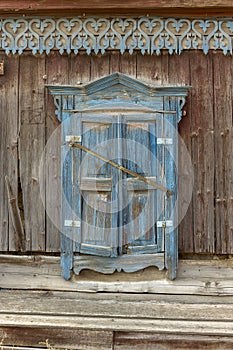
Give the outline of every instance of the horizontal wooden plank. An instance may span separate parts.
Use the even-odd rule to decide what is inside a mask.
[[[114,345],[114,349],[119,350],[128,350],[129,348],[135,350],[146,350],[150,349],[157,350],[182,350],[180,349],[189,350],[201,350],[205,349],[212,350],[218,350],[216,349],[227,350],[232,349],[233,343],[233,339],[229,337],[208,336],[184,335],[176,334],[178,335],[169,335],[149,333],[136,333],[116,332]]]
[[[82,177],[80,184],[80,190],[93,191],[111,191],[112,189],[112,179],[110,178],[88,178]]]
[[[0,336],[5,347],[16,345],[26,350],[26,347],[46,347],[46,343],[56,348],[77,349],[96,349],[112,349],[113,341],[116,349],[140,349],[148,348],[155,349],[191,349],[191,343],[195,349],[231,349],[233,342],[233,310],[232,297],[219,297],[187,295],[170,295],[103,293],[51,292],[39,291],[41,292],[2,290],[0,294]]]
[[[17,9],[39,10],[37,9],[74,9],[78,8],[83,9],[106,9],[104,8],[112,9],[127,8],[144,9],[167,8],[171,7],[172,8],[210,8],[217,7],[224,8],[222,7],[231,8],[233,4],[228,0],[185,0],[173,0],[172,2],[169,0],[149,0],[145,3],[144,1],[140,0],[126,0],[128,1],[117,0],[110,2],[107,0],[90,0],[87,2],[84,0],[68,0],[61,2],[54,0],[47,0],[43,1],[39,0],[35,1],[27,0],[6,0],[1,2],[0,9],[10,10]]]
[[[116,272],[110,275],[105,275],[90,271],[83,271],[77,276],[70,281],[65,281],[61,276],[60,257],[42,256],[14,256],[0,255],[0,267],[1,273],[0,288],[39,290],[77,291],[84,292],[124,292],[139,293],[170,294],[222,295],[233,295],[232,260],[193,261],[183,260],[179,262],[177,279],[173,281],[166,280],[165,271],[160,271],[156,268],[151,267],[144,270],[133,273]]]
[[[44,348],[39,347],[41,348],[30,347],[32,346],[28,347],[22,347],[14,346],[13,349],[16,350],[40,350]],[[12,350],[12,346],[3,346],[5,345],[1,346],[1,350]]]
[[[177,334],[177,335],[149,333],[141,332],[137,333],[133,332],[115,332],[114,343],[114,349],[119,350],[128,350],[129,348],[135,350],[146,350],[150,349],[157,350],[179,350],[183,349],[188,350],[202,350],[206,348],[209,350],[215,350],[219,349],[224,350],[232,349],[233,341],[232,337],[218,336],[189,335]],[[77,332],[73,330],[67,330],[61,331],[60,329],[56,330],[49,329],[50,333],[48,338],[44,341],[41,341],[40,347],[24,346],[14,346],[13,350],[40,350],[45,347],[54,349],[54,345],[56,344],[56,348],[60,348],[62,346],[60,340],[60,334],[67,336],[66,350],[69,345],[69,349],[77,348],[77,344],[81,344],[80,349],[90,350],[95,348],[91,345],[94,343],[93,338],[93,332],[99,334],[109,332],[98,332],[88,331],[88,335],[93,339],[87,338],[84,339],[80,337],[83,331],[78,331],[79,337],[77,343],[75,341],[75,336]],[[26,336],[25,343],[29,343],[30,339],[31,344],[35,344],[38,338],[36,333],[36,338],[31,338],[32,335],[39,331],[38,335],[46,335],[40,329],[26,328],[4,328],[5,334],[9,335],[7,342],[11,339],[17,340],[18,338],[22,340],[21,331],[23,336]],[[12,350],[12,346],[3,345],[0,350]],[[105,343],[101,343],[98,349],[109,349]],[[104,340],[100,334],[100,341],[106,340],[106,335]],[[56,336],[55,341],[53,341],[54,337]],[[25,335],[25,329],[27,332]]]
[[[225,0],[207,0],[203,1],[199,0],[194,0],[190,1],[186,0],[176,0],[172,1],[166,0],[161,1],[159,0],[148,0],[146,3],[141,0],[136,1],[132,0],[125,1],[119,0],[111,2],[107,0],[100,0],[102,1],[94,0],[87,1],[81,0],[68,0],[61,2],[53,0],[47,0],[43,1],[39,0],[35,1],[27,0],[23,1],[11,0],[6,0],[0,2],[0,14],[8,15],[13,14],[17,15],[24,14],[49,14],[53,15],[58,14],[75,13],[85,15],[85,13],[105,13],[110,12],[111,14],[116,13],[137,13],[141,11],[148,13],[157,13],[160,15],[164,15],[168,16],[176,14],[178,15],[189,14],[192,16],[199,15],[205,16],[210,15],[229,15],[233,11],[231,1]]]
[[[62,329],[64,328],[74,329],[72,328],[95,330],[122,331],[151,332],[181,334],[195,334],[229,336],[233,336],[233,322],[217,321],[204,321],[196,320],[198,321],[176,320],[160,320],[137,318],[138,319],[106,317],[88,317],[56,315],[57,316],[33,315],[29,315],[1,314],[0,326],[9,327],[15,327],[20,325],[20,327],[45,327],[49,328],[54,327]]]
[[[15,343],[17,346],[38,347],[54,350],[58,348],[86,350],[94,350],[98,349],[103,350],[108,350],[112,349],[113,337],[113,332],[109,331],[105,331],[69,329],[53,328],[39,327],[0,327],[0,339],[2,333],[3,344],[6,346],[14,346],[13,349],[15,349]]]
[[[200,320],[207,321],[233,321],[233,310],[232,297],[202,296],[194,296],[186,295],[182,296],[149,294],[111,293],[89,293],[67,292],[46,292],[42,291],[38,292],[24,291],[0,291],[0,314],[29,315],[42,315],[47,317],[59,315],[63,315],[69,317],[106,317],[135,319],[140,318],[154,320],[162,319],[196,321]]]

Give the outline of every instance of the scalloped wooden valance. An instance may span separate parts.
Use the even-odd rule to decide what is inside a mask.
[[[89,17],[61,18],[57,19],[51,18],[30,18],[23,17],[19,18],[8,18],[0,20],[0,50],[4,50],[6,54],[21,54],[28,49],[34,54],[49,54],[51,50],[58,50],[60,54],[73,52],[77,55],[79,51],[83,50],[90,54],[91,52],[103,54],[108,50],[119,50],[122,54],[128,51],[131,55],[135,50],[139,50],[143,54],[160,54],[162,50],[166,50],[171,54],[180,54],[185,50],[196,49],[201,50],[206,54],[211,50],[220,50],[225,54],[232,53],[233,29],[233,18],[213,19],[185,19],[146,17],[131,17],[111,18]]]

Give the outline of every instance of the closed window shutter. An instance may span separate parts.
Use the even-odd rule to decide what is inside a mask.
[[[68,151],[67,157],[70,161],[70,173],[66,173],[69,177],[64,184],[68,193],[68,200],[72,214],[72,219],[74,223],[72,228],[73,232],[72,236],[74,241],[75,251],[80,253],[100,256],[113,257],[117,255],[118,238],[117,215],[111,208],[116,192],[114,187],[116,174],[116,169],[105,163],[97,158],[92,156],[77,148],[73,148]],[[82,113],[73,117],[75,119],[73,131],[76,135],[80,135],[81,140],[79,143],[92,150],[96,150],[104,156],[111,159],[111,149],[103,146],[114,138],[115,127],[112,116],[89,114]],[[69,216],[69,214],[64,213],[65,218]],[[77,221],[79,227],[74,226]],[[68,220],[64,218],[64,223]]]
[[[125,205],[123,212],[123,221],[124,225],[123,236],[123,252],[128,254],[135,253],[139,254],[158,253],[156,225],[156,207],[157,189],[127,174],[123,175],[127,190],[123,192]],[[122,119],[124,127],[125,144],[123,150],[123,158],[125,162],[125,167],[146,178],[155,182],[157,181],[156,172],[156,118],[155,114],[134,114],[123,115]]]

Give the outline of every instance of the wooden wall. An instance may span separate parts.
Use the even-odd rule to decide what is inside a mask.
[[[165,53],[160,56],[143,56],[139,53],[121,55],[117,52],[109,52],[103,56],[81,54],[66,56],[53,52],[48,56],[33,56],[28,53],[18,56],[6,57],[0,53],[0,57],[5,59],[5,75],[0,77],[0,204],[0,252],[17,251],[21,244],[12,225],[4,177],[8,176],[13,192],[20,209],[26,236],[26,250],[34,251],[59,252],[59,233],[47,216],[40,196],[39,183],[39,162],[47,140],[58,125],[54,112],[53,101],[44,84],[76,84],[98,78],[113,72],[118,71],[152,84],[183,84],[192,85],[185,109],[187,114],[180,123],[180,132],[191,155],[194,169],[194,188],[192,202],[179,230],[179,253],[200,253],[233,254],[233,124],[232,113],[232,57],[224,55],[220,52],[211,52],[207,56],[197,51],[188,51],[179,56]],[[44,175],[46,190],[44,201],[48,206],[58,202],[57,193],[52,189],[60,183],[59,153],[60,155],[59,140],[48,151],[53,153],[54,168],[57,168],[57,176],[52,178],[46,170]],[[185,164],[180,164],[181,175],[185,175]],[[48,200],[51,191],[53,191],[53,203]]]

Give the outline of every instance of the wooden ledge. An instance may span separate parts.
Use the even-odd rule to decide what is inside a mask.
[[[105,275],[89,271],[82,271],[79,276],[74,277],[71,281],[66,281],[61,277],[60,258],[49,256],[22,256],[0,255],[0,269],[1,273],[0,288],[8,289],[29,290],[66,291],[93,292],[109,292],[136,293],[197,295],[211,295],[228,296],[233,295],[233,262],[231,259],[227,260],[196,260],[192,261],[188,260],[183,260],[179,261],[178,273],[176,281],[170,281],[166,279],[165,272],[154,268],[150,268],[134,273],[115,273],[111,275]]]

